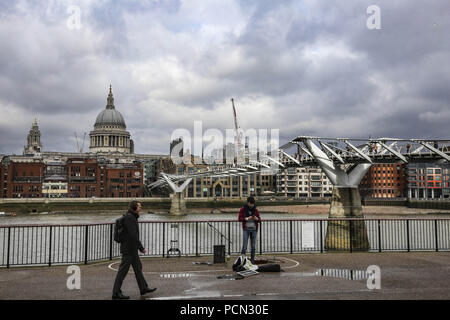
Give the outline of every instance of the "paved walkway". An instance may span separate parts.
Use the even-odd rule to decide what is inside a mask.
[[[157,287],[157,291],[144,297],[140,296],[132,270],[124,281],[122,291],[133,299],[172,300],[191,299],[253,299],[257,300],[272,299],[450,299],[450,253],[423,252],[425,253],[344,253],[281,255],[265,255],[259,258],[274,260],[286,271],[279,273],[262,273],[239,280],[217,279],[218,276],[233,275],[231,268],[234,257],[226,264],[207,265],[193,264],[197,262],[212,262],[212,256],[172,258],[142,258],[144,273],[149,285]],[[111,299],[111,292],[119,261],[111,261],[80,266],[81,272],[81,290],[68,290],[66,283],[70,274],[66,273],[68,266],[40,267],[16,267],[8,269],[0,269],[0,299]],[[367,289],[367,280],[359,278],[369,265],[378,265],[381,270],[381,290],[371,290]]]

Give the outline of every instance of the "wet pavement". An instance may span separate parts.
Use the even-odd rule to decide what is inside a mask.
[[[212,261],[213,256],[172,258],[142,258],[143,270],[149,286],[159,288],[155,292],[141,297],[131,269],[123,284],[122,291],[133,299],[144,300],[222,299],[230,300],[323,299],[450,299],[450,252],[424,252],[419,253],[332,253],[322,254],[266,255],[259,257],[281,265],[283,272],[272,273],[268,272],[249,276],[242,279],[236,279],[235,274],[231,269],[235,256],[229,262],[222,264],[204,264]],[[73,273],[67,273],[68,266],[36,267],[16,267],[8,269],[0,268],[0,299],[35,299],[54,300],[58,299],[81,300],[111,299],[111,292],[119,260],[79,265],[81,273],[81,288],[69,290],[67,286],[68,279]],[[372,265],[380,266],[381,274],[381,289],[369,289],[367,268]]]

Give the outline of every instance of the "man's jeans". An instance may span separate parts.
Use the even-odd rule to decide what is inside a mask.
[[[251,240],[251,262],[254,263],[255,254],[256,248],[256,241],[257,231],[255,230],[251,231],[247,230],[244,230],[243,233],[243,246],[241,252],[241,254],[246,254],[248,242],[248,239],[250,236]]]

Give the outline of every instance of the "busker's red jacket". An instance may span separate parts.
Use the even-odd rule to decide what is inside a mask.
[[[245,229],[246,221],[246,215],[244,207],[242,207],[239,212],[238,221],[241,221],[242,223],[242,228]],[[255,208],[255,218],[256,216],[258,220],[255,220],[256,228],[257,231],[258,229],[259,223],[261,222],[261,218],[259,212],[257,208]]]

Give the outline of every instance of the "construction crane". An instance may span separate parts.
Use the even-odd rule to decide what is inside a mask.
[[[243,155],[242,135],[242,132],[240,132],[240,128],[238,124],[237,116],[233,98],[231,98],[233,113],[235,129],[237,140],[238,155],[238,159],[242,159]]]
[[[85,142],[86,132],[84,132],[82,144],[80,149],[80,146],[78,141],[78,137],[76,132],[74,132],[75,137],[77,146],[77,151],[79,151],[79,153],[82,153],[84,148]]]

